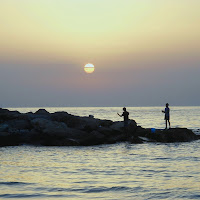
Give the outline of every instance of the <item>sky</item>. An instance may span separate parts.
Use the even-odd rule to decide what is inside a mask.
[[[164,106],[167,102],[172,106],[200,106],[200,94],[199,90],[200,84],[200,4],[200,0],[74,0],[0,0],[0,107],[20,107],[95,106]],[[88,74],[83,70],[86,63],[92,63],[95,67],[94,73]]]

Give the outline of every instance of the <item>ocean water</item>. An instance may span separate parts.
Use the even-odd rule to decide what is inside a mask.
[[[87,147],[40,147],[32,146],[0,147],[0,199],[70,199],[74,200],[85,199],[109,199],[107,200],[130,199],[200,199],[200,140],[187,143],[180,143],[166,144],[156,143],[130,144],[127,142],[109,145],[102,145]],[[199,134],[200,122],[200,107],[171,107],[171,117],[172,127],[187,127]],[[165,108],[157,107],[127,108],[130,113],[130,118],[135,119],[138,124],[144,127],[164,128],[164,117],[160,110]],[[62,111],[66,111],[72,114],[84,116],[91,114],[98,118],[105,119],[109,119],[117,121],[122,119],[115,114],[123,109],[121,108],[104,108],[46,108],[49,112]],[[35,111],[39,108],[10,108],[10,110],[18,110],[21,112]]]

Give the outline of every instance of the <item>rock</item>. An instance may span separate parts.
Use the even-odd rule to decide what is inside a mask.
[[[7,132],[9,128],[9,125],[7,124],[0,124],[0,132]]]
[[[0,146],[16,146],[21,145],[21,140],[18,134],[13,134],[6,132],[0,132]]]
[[[105,143],[108,144],[114,144],[118,142],[122,142],[127,141],[127,136],[123,133],[119,134],[119,133],[115,135],[114,135],[111,137],[109,137],[107,138]]]
[[[10,120],[18,118],[21,114],[17,111],[10,111],[6,109],[2,109],[1,107],[0,112],[0,123]]]
[[[39,109],[39,110],[35,112],[35,114],[40,115],[49,115],[50,113],[44,109]]]
[[[97,127],[99,127],[101,123],[99,119],[92,118],[88,117],[82,117],[81,119],[81,123],[83,127],[82,131],[83,130],[89,132],[93,131],[97,129],[99,128]]]
[[[83,130],[85,126],[85,124],[81,119],[81,118],[75,116],[71,116],[66,123],[67,123],[67,126],[71,128],[75,128],[81,130]]]
[[[8,124],[10,128],[14,128],[18,130],[25,129],[31,129],[31,127],[32,129],[31,124],[29,120],[17,119],[13,119],[15,120],[10,120],[6,123]]]
[[[25,115],[20,117],[23,117],[25,119],[31,120],[35,119],[40,118],[51,120],[51,114],[47,111],[44,109],[40,109],[34,113],[30,112],[29,112],[25,114],[23,114]]]
[[[120,121],[121,122],[115,122],[109,127],[113,130],[114,130],[118,131],[123,132],[124,128],[124,123]]]
[[[57,133],[55,134],[66,132],[68,127],[67,126],[65,123],[52,121],[45,119],[41,118],[37,118],[33,120],[32,119],[31,123],[34,129],[38,131],[38,132],[45,133],[53,134]]]
[[[52,113],[51,116],[51,120],[61,122],[63,122],[67,124],[68,120],[73,116],[71,115],[66,112],[54,112],[56,113]]]
[[[93,145],[98,143],[100,142],[97,142],[102,135],[92,132],[94,133],[88,133],[84,131],[76,129],[70,128],[65,124],[66,123],[60,122],[52,121],[44,119],[35,119],[31,121],[31,122],[34,128],[37,132],[40,132],[40,135],[36,135],[34,139],[35,141],[38,140],[43,145],[59,146],[60,144],[65,145],[63,144],[68,145],[73,143],[75,145]]]
[[[102,127],[102,126],[98,128],[97,131],[102,134],[106,137],[109,137],[115,134],[117,132],[113,131],[113,129],[106,127]]]
[[[129,123],[127,127],[126,128],[127,135],[130,137],[131,136],[135,136],[135,133],[137,129],[137,123],[133,120],[129,120]]]
[[[147,137],[154,140],[158,142],[168,143],[177,142],[187,142],[192,141],[198,139],[198,138],[191,130],[184,128],[170,128],[172,129],[162,130],[156,130],[156,132],[155,133],[151,133],[150,131],[147,132],[146,137]]]
[[[143,142],[144,141],[140,138],[136,136],[132,136],[129,140],[130,143],[135,144],[142,144]]]
[[[53,146],[86,146],[102,144],[107,144],[125,141],[128,141],[135,144],[146,142],[160,142],[164,143],[175,142],[188,142],[193,140],[200,139],[200,136],[195,135],[192,131],[185,128],[177,128],[165,130],[157,130],[151,131],[151,129],[145,129],[137,125],[134,120],[130,120],[128,126],[124,128],[124,122],[113,122],[109,120],[104,120],[96,119],[93,117],[80,117],[71,115],[66,112],[62,112],[50,113],[43,109],[39,109],[36,113],[30,113],[22,114],[16,111],[10,111],[6,109],[0,109],[0,146],[18,145],[27,144]]]
[[[135,132],[135,136],[138,136],[145,137],[151,133],[151,131],[152,130],[143,128],[140,126],[138,126]]]
[[[100,127],[109,127],[114,123],[110,120],[101,120],[100,123]]]
[[[82,138],[81,142],[80,140],[80,145],[87,146],[102,144],[104,144],[105,140],[105,136],[97,131],[93,131],[86,136],[88,137]]]

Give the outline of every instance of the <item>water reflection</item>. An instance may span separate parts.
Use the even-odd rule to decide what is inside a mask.
[[[146,144],[132,145],[134,144],[123,143],[112,145],[104,145],[92,147],[32,147],[28,146],[16,147],[9,147],[1,148],[1,172],[0,179],[2,194],[14,194],[19,197],[23,194],[27,198],[35,197],[30,194],[39,194],[38,199],[43,198],[85,199],[93,198],[108,199],[117,199],[124,198],[131,199],[138,197],[142,199],[153,198],[157,199],[164,198],[180,198],[185,195],[191,197],[190,195],[197,195],[199,190],[199,180],[200,176],[199,163],[200,159],[199,150],[199,141],[190,143],[170,144],[166,145]]]

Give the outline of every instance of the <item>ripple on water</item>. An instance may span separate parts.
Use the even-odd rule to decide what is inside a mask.
[[[0,185],[6,185],[11,186],[15,186],[28,185],[32,184],[32,183],[18,182],[0,182]]]
[[[55,198],[75,200],[80,199],[96,199],[96,198],[109,200],[114,199],[124,199],[128,200],[137,199],[199,199],[199,186],[200,172],[199,163],[200,157],[199,153],[200,147],[200,141],[191,142],[193,143],[161,145],[149,144],[136,145],[123,143],[112,145],[104,145],[93,147],[31,147],[27,146],[2,148],[0,160],[1,165],[0,184],[0,199],[12,198],[37,199],[44,199]]]

